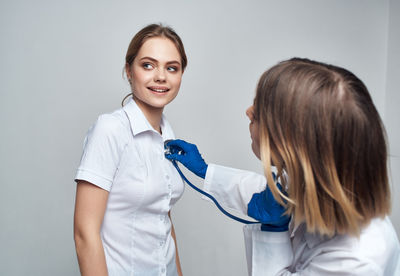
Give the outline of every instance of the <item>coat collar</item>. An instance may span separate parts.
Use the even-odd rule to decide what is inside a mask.
[[[294,223],[293,222],[290,226],[291,237],[292,239],[296,237],[301,240],[303,239],[306,243],[307,245],[310,249],[315,247],[321,243],[329,239],[328,237],[320,235],[321,234],[315,233],[311,233],[307,232],[307,228],[305,223],[303,222],[298,225],[294,225]]]

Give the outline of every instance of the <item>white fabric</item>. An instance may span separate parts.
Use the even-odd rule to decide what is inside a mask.
[[[250,225],[245,225],[243,229],[245,242],[246,254],[249,275],[281,275],[277,274],[281,269],[289,266],[292,261],[292,249],[288,231],[282,232],[266,232],[260,230],[261,226],[260,224],[254,224]],[[284,256],[279,258],[274,258],[266,262],[265,259],[269,259],[273,256]],[[270,264],[273,259],[273,265]]]
[[[322,237],[318,235],[307,233],[304,223],[291,231],[277,233],[260,231],[260,225],[245,225],[244,232],[249,274],[255,276],[268,275],[305,275],[309,276],[318,275],[336,276],[343,275],[378,275],[387,276],[400,275],[400,245],[394,229],[388,217],[383,219],[375,218],[368,226],[363,229],[359,238],[343,235],[337,235],[332,238]],[[252,194],[258,192],[262,189],[261,181],[264,177],[251,172],[210,164],[206,174],[204,190],[208,191],[219,201],[246,214],[247,206]]]
[[[182,195],[184,188],[182,180],[170,161],[164,158],[164,140],[175,138],[171,127],[163,116],[161,123],[162,136],[153,129],[135,102],[131,99],[124,107],[112,113],[99,116],[98,120],[90,129],[85,140],[83,153],[80,165],[75,180],[84,180],[109,191],[109,195],[101,231],[101,236],[103,243],[109,275],[136,275],[177,275],[175,260],[175,245],[171,233],[171,223],[168,214],[172,206]]]
[[[207,191],[215,197],[221,205],[232,209],[237,210],[243,214],[247,215],[247,205],[254,193],[258,193],[266,189],[266,178],[262,175],[256,173],[220,166],[213,164],[209,164],[206,173],[204,184],[204,190]],[[247,186],[249,182],[251,182],[251,187]]]

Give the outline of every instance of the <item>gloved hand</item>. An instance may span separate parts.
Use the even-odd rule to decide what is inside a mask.
[[[176,139],[166,143],[165,148],[170,147],[170,153],[165,153],[165,157],[170,160],[176,160],[183,164],[185,167],[198,176],[202,178],[205,178],[206,173],[208,166],[204,161],[199,152],[196,145],[188,143],[183,140]]]
[[[253,194],[252,198],[248,204],[248,215],[253,218],[262,223],[261,228],[262,231],[279,232],[283,232],[288,230],[288,225],[291,217],[287,215],[283,215],[285,211],[285,207],[281,205],[276,201],[271,192],[268,186],[263,192]],[[278,183],[278,187],[282,192],[282,186]]]

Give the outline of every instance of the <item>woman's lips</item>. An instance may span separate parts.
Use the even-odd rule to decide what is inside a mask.
[[[159,93],[165,93],[169,91],[170,89],[168,87],[158,86],[150,86],[152,87],[148,87],[148,89],[154,92]]]

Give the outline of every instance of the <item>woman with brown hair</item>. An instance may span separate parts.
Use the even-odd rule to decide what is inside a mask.
[[[74,225],[74,236],[81,275],[127,275],[182,275],[178,255],[174,230],[170,215],[171,208],[182,195],[184,188],[182,180],[170,162],[165,159],[163,148],[165,140],[175,138],[172,129],[163,114],[163,108],[177,96],[187,61],[184,47],[180,38],[171,28],[156,24],[151,24],[139,31],[133,38],[128,48],[125,63],[125,71],[132,90],[128,102],[121,108],[111,113],[99,116],[98,120],[90,129],[86,137],[81,162],[75,179],[77,183]]]
[[[263,163],[265,177],[249,172],[205,163],[195,146],[178,139],[167,144],[179,150],[181,154],[171,154],[167,158],[180,161],[190,170],[205,179],[204,189],[216,197],[218,201],[258,220],[261,224],[246,225],[244,229],[249,275],[400,275],[400,245],[394,229],[388,217],[391,197],[387,173],[387,151],[383,124],[366,87],[357,77],[346,69],[306,59],[296,58],[279,63],[265,72],[259,80],[253,106],[245,112],[249,118],[253,152]]]

